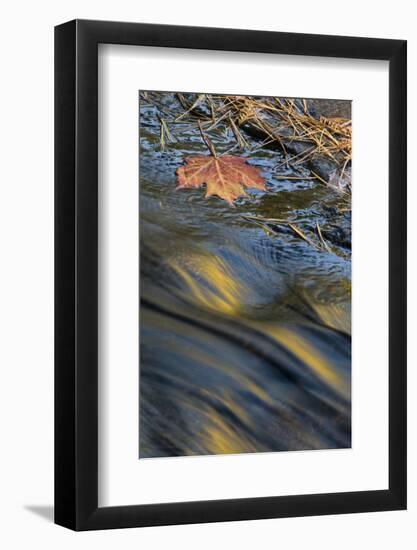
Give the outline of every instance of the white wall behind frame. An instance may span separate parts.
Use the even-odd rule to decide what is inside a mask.
[[[417,202],[417,173],[414,154],[409,154],[409,278],[412,283],[409,289],[409,511],[230,523],[96,532],[77,534],[53,525],[38,514],[49,514],[53,496],[53,350],[53,281],[53,26],[76,17],[95,19],[246,28],[300,32],[409,39],[409,151],[417,151],[417,102],[417,43],[414,5],[409,0],[338,3],[323,0],[290,2],[265,1],[261,3],[212,1],[201,6],[192,0],[150,2],[95,0],[40,0],[36,2],[17,0],[3,5],[2,12],[2,84],[0,88],[1,136],[2,141],[0,223],[2,248],[1,291],[1,332],[0,361],[3,378],[0,387],[0,417],[2,421],[0,482],[1,546],[13,550],[30,547],[51,550],[89,549],[93,546],[102,549],[153,549],[210,550],[231,546],[243,549],[284,547],[293,549],[350,550],[370,545],[381,550],[416,548],[417,496],[417,415],[416,389],[417,385],[417,286],[413,284],[417,277],[417,218],[414,213]]]

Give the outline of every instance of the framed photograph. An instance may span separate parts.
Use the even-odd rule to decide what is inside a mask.
[[[406,509],[406,41],[394,40],[76,20],[55,28],[55,244],[56,269],[55,410],[55,522],[75,530],[84,530]]]

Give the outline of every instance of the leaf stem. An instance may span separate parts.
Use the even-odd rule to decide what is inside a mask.
[[[216,158],[218,157],[214,145],[205,133],[204,133],[200,120],[198,120],[198,126],[202,137],[204,142],[213,156]]]

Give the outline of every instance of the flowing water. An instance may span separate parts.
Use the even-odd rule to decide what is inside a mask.
[[[350,213],[345,196],[310,178],[307,167],[288,168],[280,151],[262,148],[251,153],[250,163],[261,168],[266,180],[267,191],[251,191],[232,206],[216,197],[205,198],[203,189],[176,189],[176,169],[183,164],[185,156],[209,154],[195,125],[184,119],[170,125],[174,140],[161,147],[159,117],[174,118],[182,109],[174,94],[156,95],[140,102],[140,410],[139,458],[168,456],[299,450],[349,447],[351,440],[351,361],[350,314],[351,280]],[[219,154],[228,151],[236,143],[230,130],[220,126],[209,134]],[[270,218],[292,220],[312,242],[306,242],[289,226],[264,221]],[[322,248],[317,233],[317,222],[329,248]],[[251,148],[256,149],[260,143],[247,138]],[[305,178],[285,180],[283,176]]]

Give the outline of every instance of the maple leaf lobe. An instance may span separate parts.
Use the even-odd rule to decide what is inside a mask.
[[[246,195],[245,188],[253,188],[261,190],[265,190],[265,180],[262,176],[259,168],[246,164],[248,159],[230,155],[226,155],[221,157],[207,156],[185,157],[185,165],[177,169],[177,174],[178,182],[177,189],[184,188],[197,188],[206,183],[206,197],[215,195],[226,201],[231,205],[239,196]]]

